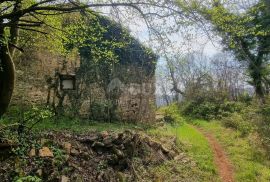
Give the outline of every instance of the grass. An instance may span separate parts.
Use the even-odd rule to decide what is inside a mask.
[[[68,131],[76,133],[86,133],[92,131],[102,131],[106,130],[111,131],[123,131],[129,129],[144,129],[150,127],[150,126],[143,124],[121,123],[123,122],[100,122],[88,120],[82,120],[74,118],[64,117],[51,117],[53,118],[48,118],[41,121],[34,125],[34,126],[32,130],[33,132],[52,131]],[[7,117],[6,118],[0,119],[0,125],[2,124],[7,125],[16,123],[17,121],[11,119]],[[32,126],[33,122],[29,122],[25,125],[29,127]]]
[[[169,106],[161,108],[158,112],[163,113],[165,116],[169,114],[174,121],[172,125],[168,124],[163,127],[164,128],[152,129],[148,130],[148,134],[156,136],[156,137],[161,136],[172,136],[176,137],[178,146],[187,153],[187,154],[192,160],[196,162],[197,166],[200,171],[200,176],[198,181],[214,181],[216,182],[220,180],[217,174],[216,167],[214,163],[214,158],[213,153],[206,138],[197,130],[191,125],[187,123],[185,118],[180,115],[179,109],[176,104],[174,104]]]
[[[241,182],[252,182],[256,181],[261,182],[266,182],[270,181],[270,162],[267,158],[265,154],[258,144],[256,143],[256,139],[251,135],[244,137],[240,134],[242,133],[229,128],[224,128],[219,121],[208,122],[201,120],[196,120],[192,123],[198,125],[205,130],[212,133],[224,147],[224,148],[228,155],[234,167],[236,181]]]
[[[214,160],[213,153],[209,144],[207,140],[200,132],[190,125],[185,123],[186,124],[184,124],[178,128],[178,132],[177,133],[179,142],[183,144],[185,147],[186,152],[197,162],[198,166],[204,173],[205,177],[207,181],[218,181],[218,177],[215,164],[214,165]]]
[[[141,125],[137,125],[129,123],[105,122],[101,122],[86,120],[71,119],[65,118],[59,118],[61,119],[53,120],[46,120],[37,124],[34,129],[36,131],[45,131],[49,130],[60,131],[66,130],[71,131],[77,133],[85,133],[91,131],[102,131],[106,130],[115,131],[122,131],[128,129],[143,128],[147,126]]]
[[[165,126],[158,128],[151,128],[146,131],[148,135],[152,136],[152,138],[158,138],[162,139],[171,138],[176,138],[176,143],[178,148],[183,151],[187,157],[191,159],[191,161],[195,162],[195,165],[191,165],[190,163],[177,163],[177,161],[172,160],[167,162],[164,164],[152,169],[152,172],[157,176],[156,181],[195,181],[202,182],[209,181],[218,182],[219,180],[215,168],[213,161],[213,155],[207,141],[202,134],[195,129],[191,125],[184,123],[176,125],[166,124]]]

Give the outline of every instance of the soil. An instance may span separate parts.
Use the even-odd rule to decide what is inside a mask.
[[[198,128],[198,129],[207,139],[213,151],[214,157],[214,161],[218,169],[218,172],[220,176],[222,182],[234,182],[235,180],[234,181],[233,167],[225,152],[223,148],[219,143],[214,136],[207,132],[202,129]]]

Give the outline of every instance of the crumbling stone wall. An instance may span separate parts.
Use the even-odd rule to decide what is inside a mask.
[[[31,105],[29,104],[43,105],[46,103],[48,91],[48,87],[47,80],[49,77],[53,78],[57,69],[61,70],[63,67],[64,58],[58,55],[52,53],[46,50],[39,50],[25,49],[26,53],[20,55],[15,58],[16,76],[16,83],[15,88],[12,99],[11,105],[20,105],[20,103]],[[66,64],[65,71],[70,72],[74,72],[79,61],[78,57],[73,60],[67,60]]]
[[[115,69],[109,82],[106,88],[102,88],[96,84],[95,86],[95,90],[89,90],[84,93],[82,97],[83,101],[81,105],[80,111],[80,115],[91,118],[91,114],[93,114],[91,111],[91,104],[102,103],[108,103],[115,104],[115,108],[111,108],[116,116],[108,116],[114,119],[130,122],[150,122],[154,121],[155,117],[155,84],[154,74],[147,74],[143,69],[145,68],[140,68],[135,65],[123,65],[119,64]],[[93,97],[93,92],[97,93],[97,97]],[[90,88],[94,87],[91,84],[89,87]],[[102,111],[99,111],[101,115]]]
[[[97,119],[92,117],[93,113],[91,109],[94,104],[101,103],[108,103],[108,98],[116,104],[115,113],[115,118],[112,119],[130,122],[152,122],[155,118],[155,81],[153,73],[146,73],[143,68],[132,64],[126,65],[119,64],[116,67],[109,83],[106,88],[100,87],[99,83],[84,83],[83,87],[85,88],[84,93],[77,98],[79,90],[72,91],[66,96],[64,104],[67,111],[78,111],[79,116],[84,118]],[[24,57],[17,61],[17,78],[16,87],[13,98],[12,104],[15,105],[22,103],[22,102],[30,104],[46,104],[48,90],[48,86],[46,82],[46,75],[54,78],[55,71],[56,69],[60,70],[62,67],[62,58],[48,54],[48,57],[44,57],[45,52],[37,54],[33,53],[32,58]],[[70,71],[75,70],[74,64],[68,63],[66,69]],[[76,109],[72,103],[72,102],[77,102]],[[29,64],[22,64],[22,62],[29,62]],[[106,119],[101,117],[100,120],[104,120]],[[96,114],[101,115],[101,113],[97,113]]]
[[[121,95],[119,99],[119,103],[118,107],[120,111],[119,110],[119,114],[122,120],[133,121],[144,121],[149,122],[154,120],[155,115],[154,110],[155,112],[155,99],[154,94],[155,90],[154,86],[153,81],[149,81],[151,82],[145,82],[141,84],[135,83],[131,83],[127,85],[126,86]]]

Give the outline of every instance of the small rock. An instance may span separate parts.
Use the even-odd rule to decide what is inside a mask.
[[[120,150],[115,148],[114,146],[113,148],[113,152],[119,157],[124,157],[124,153]]]
[[[69,155],[65,155],[65,161],[68,161],[70,156]]]
[[[39,156],[42,157],[53,157],[54,156],[50,149],[47,147],[43,147],[43,148],[39,150]]]
[[[61,175],[61,182],[69,182],[70,181],[68,177],[63,175],[62,177]]]
[[[75,164],[70,164],[70,167],[72,167],[77,170],[80,171],[84,170],[79,166]]]
[[[29,156],[32,157],[36,156],[36,150],[33,148],[32,148],[29,153]]]
[[[188,163],[190,161],[187,159],[182,159],[183,164],[184,163]]]
[[[104,143],[100,142],[94,142],[92,145],[92,147],[104,147],[105,146]]]
[[[103,138],[108,137],[106,136],[110,136],[109,135],[108,131],[104,131],[100,133]]]
[[[86,160],[90,159],[91,155],[89,153],[85,152],[83,152],[82,157]]]
[[[161,148],[163,153],[167,154],[171,151],[170,150],[161,145],[160,146]]]
[[[42,169],[38,169],[36,173],[37,173],[38,176],[42,176],[42,173],[43,175]]]
[[[71,152],[71,147],[72,145],[70,143],[66,142],[63,144],[63,146],[67,154],[70,154]]]
[[[180,155],[178,155],[174,157],[174,160],[178,160],[177,161],[182,159],[184,156]]]
[[[87,138],[83,138],[79,140],[83,143],[92,143],[97,140],[98,140],[99,137],[96,135],[92,135],[94,136],[88,136]]]
[[[70,154],[75,155],[79,155],[80,152],[76,149],[72,148],[70,152]]]
[[[103,139],[104,146],[105,144],[108,148],[109,147],[112,145],[112,138],[111,137],[107,137]]]

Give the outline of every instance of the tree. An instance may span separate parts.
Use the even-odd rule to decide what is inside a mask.
[[[269,64],[270,42],[270,29],[269,22],[270,18],[269,13],[269,1],[265,0],[259,0],[256,4],[241,11],[235,12],[229,9],[229,5],[224,3],[222,4],[220,0],[209,1],[209,4],[204,4],[198,1],[192,1],[188,6],[181,1],[177,1],[180,7],[188,9],[186,13],[191,13],[196,14],[199,18],[199,16],[211,24],[212,30],[218,34],[222,39],[222,43],[226,49],[232,51],[239,61],[243,61],[247,63],[247,70],[251,79],[250,82],[254,87],[257,96],[263,100],[264,97],[267,92],[267,88],[269,84]]]
[[[213,81],[215,83],[214,86],[216,91],[225,94],[229,100],[238,100],[239,96],[243,94],[246,91],[244,87],[248,85],[245,82],[247,79],[244,73],[245,67],[238,62],[237,60],[233,59],[233,55],[226,53],[220,53],[213,56],[210,63],[211,68],[210,68]]]
[[[169,72],[172,84],[172,91],[174,91],[178,97],[179,93],[185,100],[191,97],[196,93],[199,93],[203,88],[207,89],[207,87],[211,87],[212,83],[212,79],[210,73],[209,67],[207,65],[207,57],[200,53],[194,53],[196,52],[189,54],[185,55],[181,55],[167,56],[166,59],[167,65]]]

